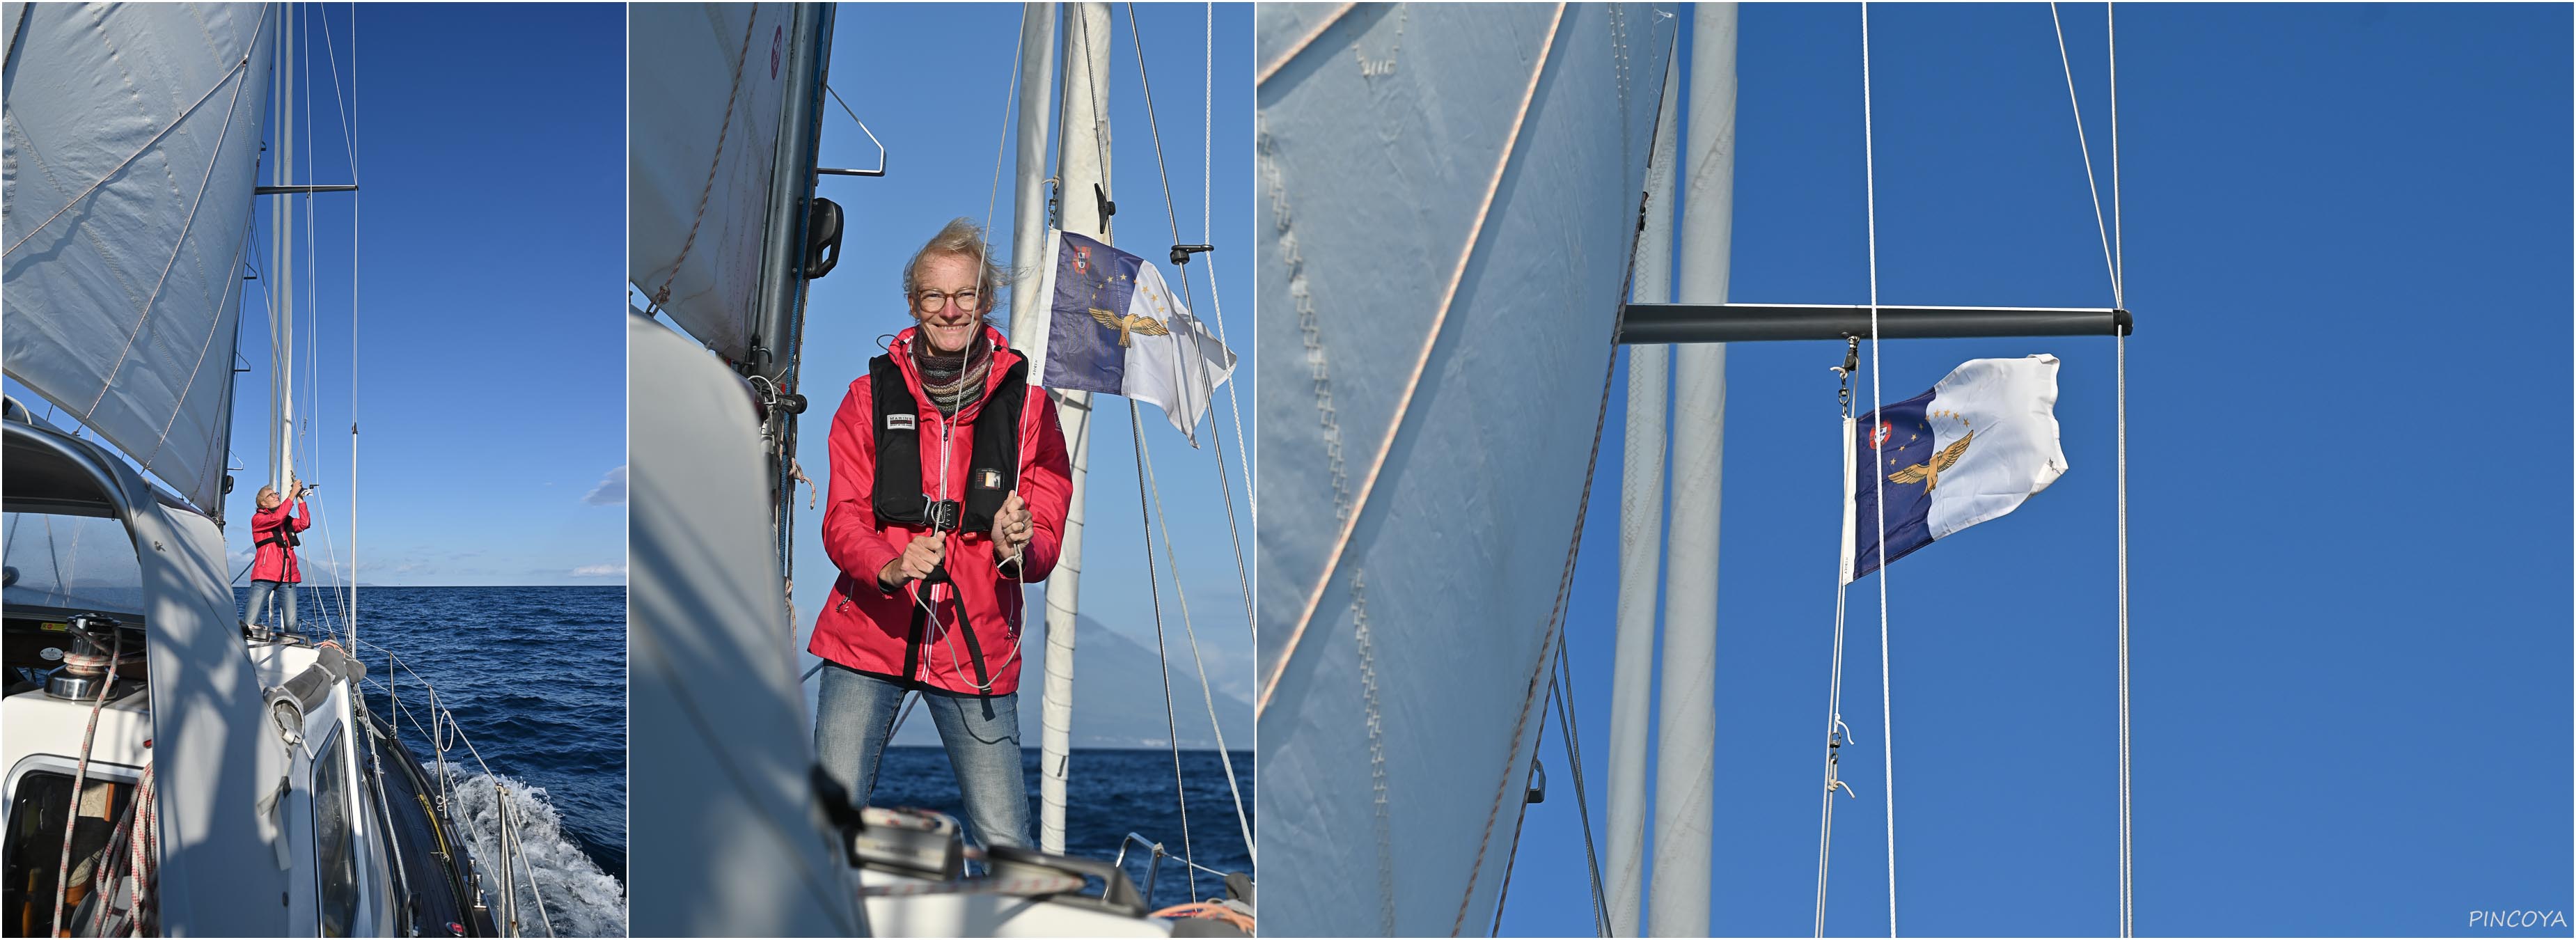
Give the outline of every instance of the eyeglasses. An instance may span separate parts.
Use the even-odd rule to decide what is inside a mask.
[[[913,301],[917,309],[925,313],[936,313],[944,309],[949,300],[953,299],[968,309],[979,309],[981,294],[977,288],[967,288],[952,292],[943,292],[935,290],[922,290],[915,293]]]

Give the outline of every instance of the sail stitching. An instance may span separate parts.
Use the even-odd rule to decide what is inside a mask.
[[[101,187],[118,176],[137,159],[149,151],[187,119],[240,71],[248,66],[250,54],[246,51],[244,56],[202,95],[121,162],[8,247],[0,256],[14,253],[66,212],[84,201]],[[259,35],[255,34],[251,45],[255,48]],[[266,31],[264,18],[260,32]]]
[[[742,43],[734,62],[735,66],[727,101],[727,107],[720,125],[715,152],[709,163],[709,168],[697,209],[693,216],[689,232],[679,254],[672,262],[672,272],[654,294],[653,301],[657,306],[667,303],[671,289],[692,250],[707,209],[730,131],[730,122],[739,100],[744,66],[748,59],[748,48],[759,18],[756,7],[747,19]]]
[[[1333,398],[1328,358],[1317,320],[1317,308],[1306,277],[1304,256],[1292,223],[1294,216],[1276,159],[1277,142],[1268,129],[1265,116],[1256,112],[1256,161],[1270,201],[1280,258],[1288,273],[1287,287],[1299,320],[1332,487],[1335,516],[1338,521],[1350,513],[1343,444]],[[1378,701],[1371,625],[1366,610],[1365,565],[1354,567],[1351,585],[1351,613],[1371,765],[1376,860],[1378,868],[1381,934],[1396,935],[1390,816],[1385,768],[1382,713]],[[1268,700],[1264,696],[1256,706],[1256,721]]]
[[[1555,6],[1530,79],[1525,86],[1498,159],[1478,207],[1467,228],[1466,242],[1447,282],[1425,340],[1396,399],[1396,405],[1347,518],[1341,520],[1341,530],[1324,559],[1324,567],[1311,590],[1286,646],[1261,692],[1264,703],[1274,694],[1288,659],[1313,616],[1371,498],[1377,480],[1408,415],[1410,405],[1441,336],[1468,267],[1476,255],[1483,229],[1512,159],[1539,83],[1544,75],[1565,9],[1563,2]]]
[[[174,242],[171,255],[151,293],[146,299],[136,326],[107,375],[111,382],[146,325],[176,263],[188,244],[187,237],[200,208],[226,144],[230,139],[230,128],[237,114],[242,89],[246,83],[236,83],[226,111],[225,121],[217,134],[215,150],[209,157],[205,174]],[[217,317],[210,321],[196,361],[177,398],[177,402],[184,402],[192,390],[221,319]],[[174,408],[155,442],[153,452],[142,459],[141,465],[147,470],[163,448],[182,408]],[[93,414],[108,392],[108,386],[104,383],[89,409]],[[234,266],[227,266],[225,277],[238,265],[238,250]]]

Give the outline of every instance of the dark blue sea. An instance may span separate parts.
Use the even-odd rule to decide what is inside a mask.
[[[1067,854],[1105,860],[1117,858],[1122,838],[1131,832],[1164,845],[1174,857],[1183,853],[1183,823],[1175,793],[1175,762],[1170,750],[1076,749],[1070,757],[1066,821]],[[1225,872],[1251,872],[1251,864],[1218,751],[1180,751],[1180,777],[1186,781],[1189,844],[1199,865]],[[962,817],[963,805],[948,758],[940,747],[888,747],[870,804],[933,809]],[[1223,879],[1166,859],[1148,901],[1157,909],[1198,899],[1224,898]],[[1231,756],[1245,815],[1255,826],[1252,752],[1236,750]],[[1024,778],[1027,782],[1033,838],[1040,813],[1039,748],[1024,747]],[[1124,867],[1140,891],[1146,885],[1149,851],[1130,844]]]
[[[368,668],[370,704],[382,713],[396,714],[382,684],[392,672],[403,708],[397,726],[416,757],[436,774],[420,682],[387,662],[388,649],[431,685],[481,759],[451,742],[457,803],[452,809],[496,899],[498,791],[505,786],[522,822],[521,841],[552,929],[564,937],[625,935],[626,814],[625,589],[621,586],[524,586],[520,587],[382,587],[357,590],[360,652]],[[308,586],[299,597],[300,628],[308,635],[346,632],[336,592]],[[525,917],[539,905],[523,888],[520,906]]]

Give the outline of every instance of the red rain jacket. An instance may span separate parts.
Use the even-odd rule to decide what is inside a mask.
[[[251,573],[251,579],[299,584],[301,580],[300,568],[295,553],[284,545],[265,542],[282,527],[291,526],[291,531],[299,533],[310,527],[311,519],[302,499],[282,503],[276,508],[256,512],[252,520],[252,536],[255,546],[255,558]]]
[[[808,651],[826,660],[889,680],[960,694],[1010,695],[1019,685],[1024,598],[1019,585],[1044,580],[1057,562],[1070,498],[1069,459],[1053,401],[1042,388],[1029,388],[1021,416],[1019,494],[1031,515],[1033,533],[1017,575],[997,567],[989,531],[945,532],[944,567],[952,583],[928,588],[910,581],[889,592],[881,589],[876,575],[928,528],[879,520],[872,501],[877,456],[870,380],[864,373],[852,383],[833,420],[829,439],[830,471],[823,534],[824,550],[841,572],[830,600],[818,616]],[[974,421],[1007,371],[1026,358],[1009,348],[1000,332],[987,327],[984,340],[995,345],[985,397],[945,419],[924,391],[909,350],[918,329],[905,329],[889,347],[915,399],[919,426],[921,480],[936,499],[966,499]],[[972,651],[981,650],[990,686],[978,689]],[[954,623],[961,608],[976,642],[971,648]],[[915,616],[926,604],[938,612],[934,622],[926,614],[916,632]]]

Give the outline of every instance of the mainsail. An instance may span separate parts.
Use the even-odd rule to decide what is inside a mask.
[[[1260,810],[1269,858],[1352,858],[1350,867],[1285,865],[1266,873],[1265,928],[1292,935],[1484,933],[1513,850],[1523,785],[1533,761],[1557,609],[1592,455],[1662,84],[1678,21],[1667,6],[1567,5],[1262,6],[1257,15],[1260,318],[1255,365],[1264,388],[1313,390],[1264,398],[1259,419],[1261,505],[1335,507],[1336,512],[1272,513],[1260,525]],[[1461,582],[1490,587],[1469,593],[1438,589]]]
[[[220,514],[231,425],[232,363],[266,107],[274,34],[267,7],[254,4],[9,4],[5,4],[6,57],[5,234],[7,373],[108,440],[208,514]]]
[[[747,362],[758,323],[764,243],[770,229],[771,189],[787,81],[785,63],[795,5],[786,3],[637,4],[629,10],[629,99],[647,105],[629,111],[629,279],[652,305],[727,360]]]

